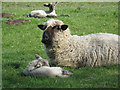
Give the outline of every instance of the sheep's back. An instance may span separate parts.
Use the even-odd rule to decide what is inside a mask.
[[[78,56],[77,54],[78,58],[77,57],[76,62],[77,60],[79,61],[78,65],[85,66],[99,66],[104,65],[117,64],[118,62],[118,35],[105,33],[99,33],[95,34],[91,34],[83,36],[77,37],[79,36],[73,36],[74,40],[73,38],[73,42],[77,42],[73,44],[77,44],[77,47],[75,47],[79,49],[77,50],[76,51],[76,55],[78,52]],[[80,40],[77,40],[78,39]]]
[[[31,13],[31,16],[33,16],[46,17],[47,16],[46,12],[43,10],[33,10],[35,11],[31,11],[30,15]]]

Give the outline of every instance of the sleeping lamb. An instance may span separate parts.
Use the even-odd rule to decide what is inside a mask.
[[[43,59],[38,55],[36,53],[35,58],[36,56],[36,60],[34,60],[31,62],[29,64],[24,71],[25,76],[26,75],[38,77],[41,76],[53,77],[57,77],[57,76],[62,78],[69,77],[70,74],[71,76],[72,72],[73,71],[68,71],[63,69],[60,67],[49,67],[49,62],[47,60]]]
[[[31,11],[29,15],[27,16],[30,17],[34,17],[43,18],[50,17],[54,17],[67,16],[71,16],[69,15],[57,15],[55,11],[55,6],[59,3],[57,2],[53,3],[48,3],[44,4],[45,7],[49,7],[49,11],[39,10],[35,10]]]

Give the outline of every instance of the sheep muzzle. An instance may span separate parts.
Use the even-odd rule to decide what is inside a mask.
[[[43,34],[41,42],[45,44],[50,44],[51,42],[49,33],[48,33],[46,30]]]

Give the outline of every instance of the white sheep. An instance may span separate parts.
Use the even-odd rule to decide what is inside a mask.
[[[55,6],[56,6],[58,2],[54,2],[56,3],[52,3],[44,4],[45,7],[49,7],[49,11],[39,10],[35,10],[31,11],[28,17],[36,17],[43,18],[49,16],[57,16],[55,10]]]
[[[70,29],[69,31],[68,25],[64,25],[64,24],[62,21],[53,19],[49,19],[45,24],[46,25],[38,25],[39,28],[43,30],[44,30],[42,38],[42,42],[44,43],[45,47],[45,51],[47,55],[50,59],[50,63],[59,66],[67,66],[76,68],[81,67],[89,66],[94,67],[98,66],[111,65],[118,64],[118,38],[119,36],[114,34],[106,33],[99,33],[86,35],[82,36],[72,35],[70,33]]]
[[[49,7],[49,11],[39,10],[35,10],[31,11],[29,15],[26,16],[30,17],[34,17],[43,18],[50,17],[54,17],[67,16],[69,17],[71,15],[57,15],[55,11],[55,6],[59,3],[57,2],[53,3],[48,3],[44,4],[45,7]]]
[[[67,77],[72,74],[72,71],[68,71],[63,69],[60,67],[49,67],[49,65],[47,64],[49,64],[47,60],[43,59],[38,55],[35,55],[36,59],[37,60],[33,60],[32,63],[31,61],[24,71],[24,74],[28,76],[33,76],[37,77],[41,76],[52,77],[58,77],[56,76],[64,78]]]

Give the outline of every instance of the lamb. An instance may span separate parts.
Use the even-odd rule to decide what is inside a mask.
[[[35,54],[36,60],[34,60],[31,62],[29,64],[24,71],[24,75],[38,77],[42,76],[51,77],[57,77],[57,76],[62,78],[69,77],[69,75],[73,74],[73,72],[72,71],[68,71],[63,69],[60,67],[51,67],[49,66],[49,62],[46,60],[41,58],[39,55]]]
[[[39,10],[37,10],[31,11],[29,15],[27,16],[30,17],[35,17],[42,18],[51,17],[55,17],[66,16],[70,16],[68,15],[57,15],[55,11],[55,6],[59,3],[57,2],[53,3],[48,3],[44,4],[45,7],[49,7],[49,11]]]
[[[42,30],[44,30],[42,37],[42,40],[41,40],[45,47],[45,51],[47,55],[50,59],[50,64],[53,65],[60,66],[64,66],[76,68],[85,67],[85,66],[96,67],[101,66],[118,64],[118,38],[119,36],[114,34],[106,33],[100,33],[85,35],[81,36],[73,35],[70,34],[70,31],[67,24],[66,26],[62,21],[53,19],[49,19],[44,25],[41,24],[37,26]]]

